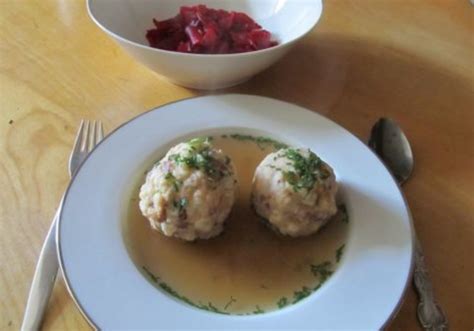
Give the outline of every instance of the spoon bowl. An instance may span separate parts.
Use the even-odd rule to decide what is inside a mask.
[[[400,185],[404,183],[410,176],[413,170],[414,164],[414,157],[408,140],[404,133],[395,121],[387,118],[380,118],[372,128],[368,144],[384,162],[390,170]]]

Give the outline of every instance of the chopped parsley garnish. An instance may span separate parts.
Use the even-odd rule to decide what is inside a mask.
[[[185,299],[180,296],[178,292],[177,292],[167,284],[163,282],[160,282],[159,284],[160,288],[161,288],[166,292],[171,295],[184,301],[188,300],[187,299],[187,298]]]
[[[342,215],[341,216],[341,221],[345,223],[349,223],[349,218],[346,206],[343,204],[342,204],[338,206],[338,208]]]
[[[282,155],[292,161],[293,171],[285,171],[283,175],[286,181],[293,187],[294,191],[298,191],[301,189],[311,190],[318,180],[323,180],[329,177],[330,173],[323,166],[322,160],[308,149],[308,156],[304,156],[296,149],[288,148],[282,152]]]
[[[220,314],[228,315],[230,313],[221,310],[213,305],[211,302],[208,302],[208,304],[204,304],[201,302],[197,303],[199,304],[195,304],[193,303],[192,305],[200,309],[204,310],[209,311]]]
[[[173,202],[174,207],[178,209],[179,213],[180,212],[184,210],[188,204],[188,200],[187,199],[183,197],[178,200]]]
[[[160,281],[160,278],[156,276],[152,273],[143,265],[142,268],[150,279],[160,287],[164,291],[170,295],[176,298],[185,302],[190,305],[203,310],[210,311],[221,314],[230,314],[227,312],[223,311],[216,307],[209,301],[207,305],[200,302],[196,303],[192,301],[188,298],[179,294],[177,291],[164,282]]]
[[[183,197],[179,199],[174,201],[173,202],[173,206],[178,210],[178,214],[180,218],[180,219],[184,220],[187,219],[187,213],[186,208],[188,204],[188,200],[185,198]]]
[[[344,252],[345,244],[341,245],[336,251],[336,262],[339,263],[341,259]]]
[[[190,147],[192,149],[197,149],[197,150],[201,149],[211,142],[213,139],[213,137],[198,137],[196,138],[190,139],[187,143]]]
[[[206,137],[204,138],[194,138],[187,142],[189,148],[188,153],[170,155],[169,158],[179,164],[183,164],[191,168],[201,170],[205,172],[209,179],[217,181],[226,176],[229,175],[229,170],[226,165],[214,157],[210,143],[210,137]]]
[[[183,209],[187,206],[188,202],[186,198],[182,198],[179,200],[178,207],[179,209]]]
[[[224,313],[221,311],[210,302],[208,302],[208,304],[209,310],[217,313]]]
[[[240,134],[232,134],[228,135],[223,135],[220,137],[225,138],[229,137],[231,138],[242,141],[250,141],[254,142],[262,149],[263,149],[267,146],[271,146],[276,150],[282,149],[284,148],[288,148],[288,145],[284,143],[278,141],[271,138],[260,136],[256,136]]]
[[[301,300],[309,296],[312,292],[313,291],[309,288],[305,286],[303,286],[301,290],[295,291],[294,294],[293,303],[299,302]]]
[[[280,308],[280,309],[288,305],[289,303],[288,299],[286,297],[282,297],[282,299],[281,297],[277,303],[278,308]]]
[[[253,312],[253,314],[261,314],[265,312],[265,311],[260,308],[259,305],[256,305],[256,308]]]
[[[159,277],[156,276],[151,272],[144,266],[142,266],[142,268],[149,277],[150,278],[151,278],[153,282],[157,283],[159,281]]]
[[[302,288],[293,292],[293,297],[290,298],[283,296],[276,302],[276,306],[280,309],[290,305],[295,304],[307,297],[320,288],[323,283],[333,274],[332,265],[331,261],[325,261],[316,265],[310,265],[310,270],[319,280],[318,284],[314,287],[303,286]],[[216,313],[229,315],[227,314],[231,314],[227,311],[231,305],[238,301],[232,295],[228,302],[221,308],[218,307],[211,302],[205,304],[200,301],[194,302],[188,298],[179,294],[179,293],[167,284],[161,281],[160,278],[154,275],[146,268],[142,267],[146,273],[157,286],[170,295],[190,305],[200,309]],[[258,305],[256,305],[254,310],[250,312],[237,314],[238,315],[248,315],[265,313],[266,311]],[[338,254],[343,254],[344,244],[337,249],[336,258],[339,262]]]
[[[333,273],[331,269],[332,265],[330,261],[326,261],[317,265],[311,265],[311,272],[312,272],[314,276],[319,277],[320,281],[320,284],[324,283]]]
[[[177,180],[175,176],[170,172],[169,172],[164,176],[165,180],[172,184],[175,191],[178,191],[181,184],[181,182]]]
[[[236,299],[231,296],[231,297],[228,303],[224,306],[224,310],[228,310],[226,309],[234,302],[236,302]]]

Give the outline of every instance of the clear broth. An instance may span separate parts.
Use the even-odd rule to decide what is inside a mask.
[[[251,208],[250,197],[253,174],[257,166],[265,156],[275,150],[271,143],[259,143],[254,140],[237,139],[226,136],[215,136],[212,145],[223,150],[234,162],[239,183],[239,195],[231,214],[226,222],[224,232],[216,238],[189,242],[167,237],[151,229],[147,220],[141,215],[138,205],[138,191],[144,178],[140,178],[131,196],[125,226],[125,235],[131,257],[140,270],[161,289],[178,298],[199,308],[219,313],[230,314],[254,314],[268,312],[298,302],[319,288],[336,269],[342,256],[347,234],[347,215],[341,211],[317,234],[301,238],[289,238],[277,234],[267,227]]]

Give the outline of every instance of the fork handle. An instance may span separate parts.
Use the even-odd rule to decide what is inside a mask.
[[[55,240],[56,226],[60,209],[58,208],[43,245],[34,275],[28,298],[21,329],[21,331],[39,330],[47,305],[53,289],[59,266]]]
[[[417,315],[420,323],[425,330],[436,331],[443,331],[448,330],[448,323],[445,315],[440,307],[435,300],[432,286],[426,266],[424,262],[424,256],[418,239],[416,239],[415,248],[415,258],[414,281],[415,288],[419,297],[419,302],[417,310]]]

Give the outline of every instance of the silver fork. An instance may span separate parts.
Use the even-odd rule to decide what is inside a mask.
[[[36,268],[28,298],[21,329],[22,331],[31,330],[38,330],[40,326],[53,289],[59,266],[58,259],[55,236],[57,224],[62,204],[62,200],[57,210],[43,245]],[[80,165],[97,144],[103,139],[103,124],[99,121],[90,122],[87,120],[82,120],[76,137],[73,149],[70,155],[69,164],[69,173],[71,177],[75,174]]]

